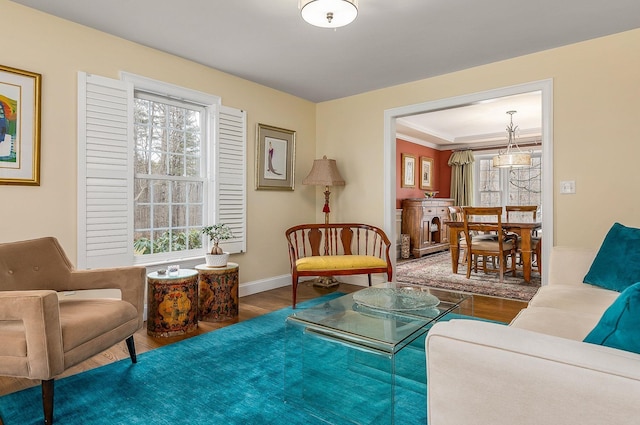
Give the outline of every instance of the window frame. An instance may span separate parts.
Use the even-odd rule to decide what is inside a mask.
[[[197,177],[177,176],[166,174],[137,173],[134,166],[134,189],[136,180],[177,182],[196,182],[202,184],[202,211],[201,224],[192,227],[203,227],[209,216],[208,210],[211,205],[211,200],[208,187],[210,183],[208,176],[212,174],[208,170],[210,164],[207,160],[211,145],[214,141],[210,136],[206,123],[210,121],[209,112],[206,107],[179,99],[171,98],[137,89],[134,92],[134,100],[139,99],[184,109],[190,109],[199,113],[200,142],[199,169]],[[136,254],[134,248],[134,264],[143,264],[168,261],[177,258],[200,256],[204,255],[207,242],[205,236],[201,234],[200,238],[201,244],[199,248],[147,254]],[[149,204],[153,215],[154,206],[160,205],[153,201],[153,194],[150,194]],[[135,233],[140,230],[135,226],[135,210],[137,203],[134,192],[134,240],[135,242]],[[151,226],[148,230],[152,233],[165,229]],[[170,218],[175,204],[171,201],[167,203],[170,209],[169,216]],[[172,230],[174,226],[170,222],[166,230]],[[137,144],[134,140],[134,150],[137,150]],[[137,124],[134,119],[134,128]],[[134,139],[136,131],[134,129]],[[188,200],[185,204],[189,204]]]
[[[498,153],[488,153],[486,154],[475,155],[474,168],[473,167],[474,185],[474,205],[482,206],[481,201],[480,178],[480,164],[482,160],[490,160]],[[504,209],[507,205],[509,192],[509,171],[508,167],[503,169],[499,169],[500,205],[494,205],[496,206],[500,206]],[[538,158],[543,161],[542,152],[538,150],[534,150],[531,157]],[[542,175],[540,178],[540,185],[542,190]],[[543,198],[542,193],[540,199],[542,203]],[[541,208],[541,204],[537,206]]]
[[[182,103],[190,104],[203,109],[204,113],[201,120],[204,139],[202,147],[203,172],[201,176],[204,180],[203,199],[203,222],[211,221],[215,208],[211,204],[214,200],[209,187],[215,172],[212,168],[214,162],[211,157],[214,151],[214,139],[213,130],[210,125],[214,108],[221,106],[221,97],[204,93],[130,73],[122,72],[120,76],[122,80],[133,84],[134,90],[134,99],[138,92],[147,94],[151,97],[167,99],[169,104],[172,99]],[[148,265],[181,260],[202,256],[206,253],[208,241],[203,236],[203,243],[201,248],[181,251],[143,255],[133,255],[133,265]]]

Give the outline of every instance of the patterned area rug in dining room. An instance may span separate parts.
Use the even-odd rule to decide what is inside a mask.
[[[518,269],[514,278],[510,272],[505,274],[504,282],[500,283],[498,273],[484,273],[480,270],[477,274],[472,271],[470,279],[466,279],[466,264],[459,264],[457,275],[452,273],[450,253],[447,251],[424,256],[419,259],[398,260],[396,271],[396,281],[401,282],[427,286],[435,288],[492,296],[525,301],[529,301],[541,285],[540,275],[533,269],[530,284],[524,281],[522,271]]]

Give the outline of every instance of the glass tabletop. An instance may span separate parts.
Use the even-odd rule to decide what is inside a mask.
[[[465,294],[439,291],[435,291],[429,288],[395,283],[386,283],[339,297],[310,308],[296,311],[288,317],[287,321],[296,322],[305,328],[305,332],[309,332],[340,341],[357,344],[391,353],[396,352],[422,334],[434,323],[441,319],[448,313],[456,309],[471,296]]]

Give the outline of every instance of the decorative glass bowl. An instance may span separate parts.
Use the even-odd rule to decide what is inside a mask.
[[[367,288],[354,293],[353,298],[356,303],[367,307],[395,311],[403,311],[425,309],[437,306],[441,302],[438,298],[428,292],[406,288]]]

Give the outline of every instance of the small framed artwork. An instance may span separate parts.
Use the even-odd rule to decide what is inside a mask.
[[[295,145],[295,131],[284,129],[263,124],[258,124],[257,132],[256,151],[256,190],[294,190]]]
[[[40,185],[40,127],[41,91],[41,74],[7,67],[0,65],[0,184],[13,185]]]
[[[421,178],[420,185],[420,189],[429,190],[433,189],[433,159],[426,157],[420,157],[420,172]]]
[[[414,155],[406,154],[401,154],[402,165],[401,169],[402,177],[401,187],[406,188],[416,188],[416,158]]]

